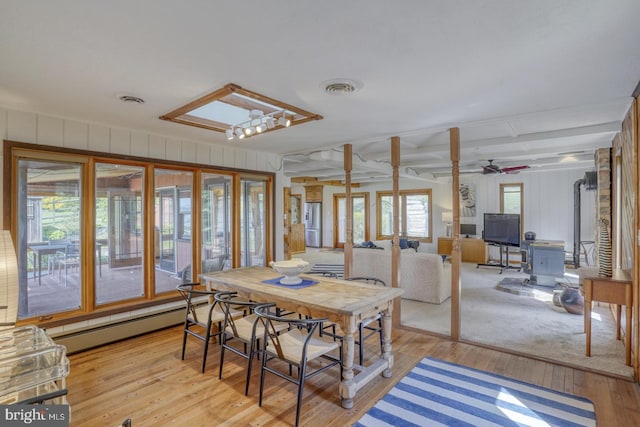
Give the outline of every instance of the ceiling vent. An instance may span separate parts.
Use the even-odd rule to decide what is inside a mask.
[[[324,89],[325,92],[332,95],[341,95],[353,93],[359,90],[362,85],[356,81],[344,79],[338,79],[334,80],[331,80],[323,83]]]
[[[122,95],[124,96],[120,96],[120,100],[127,103],[131,103],[144,104],[145,101],[141,98],[135,96],[129,95]]]

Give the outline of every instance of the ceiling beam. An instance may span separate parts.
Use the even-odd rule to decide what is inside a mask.
[[[461,140],[461,148],[462,152],[475,148],[488,148],[492,146],[504,147],[505,146],[516,147],[520,150],[527,147],[524,143],[540,142],[561,139],[592,135],[606,135],[611,134],[612,138],[617,133],[621,131],[622,121],[613,121],[600,124],[541,132],[525,134],[514,137],[513,136],[472,140]],[[419,154],[423,155],[428,154],[432,155],[437,158],[441,158],[445,159],[448,154],[449,148],[448,144],[439,144],[435,145],[431,145],[416,149],[411,149],[403,150],[403,157]],[[383,159],[389,159],[389,153],[380,150],[379,152],[372,152],[360,155],[364,160]],[[544,151],[549,152],[546,148]]]

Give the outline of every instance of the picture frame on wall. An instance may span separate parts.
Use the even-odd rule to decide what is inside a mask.
[[[463,183],[459,185],[460,209],[460,217],[476,217],[476,195],[475,184],[471,183]]]

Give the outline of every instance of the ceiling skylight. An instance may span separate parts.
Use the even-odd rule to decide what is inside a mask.
[[[233,136],[242,134],[248,136],[280,129],[314,120],[321,120],[323,117],[288,104],[242,88],[234,84],[228,84],[223,87],[167,114],[160,117],[161,119],[183,124],[226,133],[231,140]],[[255,129],[256,125],[262,129],[256,133],[246,131],[250,128]]]

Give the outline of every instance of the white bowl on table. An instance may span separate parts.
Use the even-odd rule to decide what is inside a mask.
[[[298,258],[292,258],[291,260],[273,261],[269,264],[272,268],[285,276],[280,280],[280,284],[287,285],[296,285],[302,283],[302,279],[298,275],[302,273],[309,264],[308,262]]]

